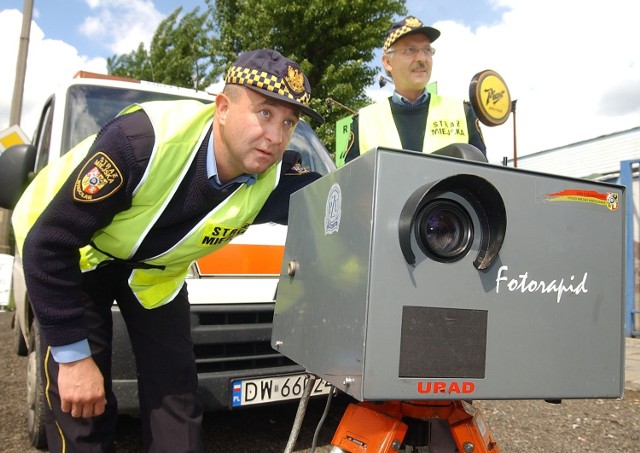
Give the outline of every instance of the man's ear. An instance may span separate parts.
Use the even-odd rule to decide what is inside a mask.
[[[215,103],[216,107],[215,115],[218,116],[218,122],[224,124],[229,107],[230,103],[229,97],[223,93],[219,93],[216,97]]]
[[[381,59],[382,61],[383,66],[387,73],[391,73],[392,69],[392,65],[391,64],[389,55],[385,54],[383,54]]]

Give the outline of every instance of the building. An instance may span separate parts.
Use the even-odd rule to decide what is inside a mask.
[[[620,173],[620,162],[640,159],[640,126],[628,130],[617,132],[555,148],[534,153],[517,158],[517,167],[530,170],[567,176],[601,180],[613,182],[617,181]],[[509,160],[508,165],[513,166],[513,160]]]

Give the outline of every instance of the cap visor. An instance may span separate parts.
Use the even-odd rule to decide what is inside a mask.
[[[406,36],[412,34],[420,33],[426,35],[429,39],[432,44],[440,35],[440,31],[434,28],[426,26],[423,27],[417,28],[403,35],[404,36]]]

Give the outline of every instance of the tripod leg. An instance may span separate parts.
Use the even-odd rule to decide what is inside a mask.
[[[484,420],[480,411],[466,404],[465,410],[470,416],[457,421],[450,423],[450,427],[451,433],[460,453],[470,452],[477,453],[499,453],[500,449],[497,443],[493,438],[487,423]]]
[[[350,404],[344,414],[331,442],[334,447],[331,451],[336,452],[363,453],[393,453],[399,450],[407,430],[407,425],[398,419],[384,413],[368,408],[364,403]]]

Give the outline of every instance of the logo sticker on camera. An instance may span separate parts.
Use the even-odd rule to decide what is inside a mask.
[[[561,191],[545,195],[545,200],[549,202],[569,202],[590,203],[607,207],[609,210],[613,211],[617,210],[619,201],[619,194],[614,192],[600,193],[596,191],[573,189],[566,189]]]
[[[342,197],[340,185],[335,182],[331,187],[327,197],[324,221],[324,226],[325,236],[339,231],[341,216],[341,211]]]

